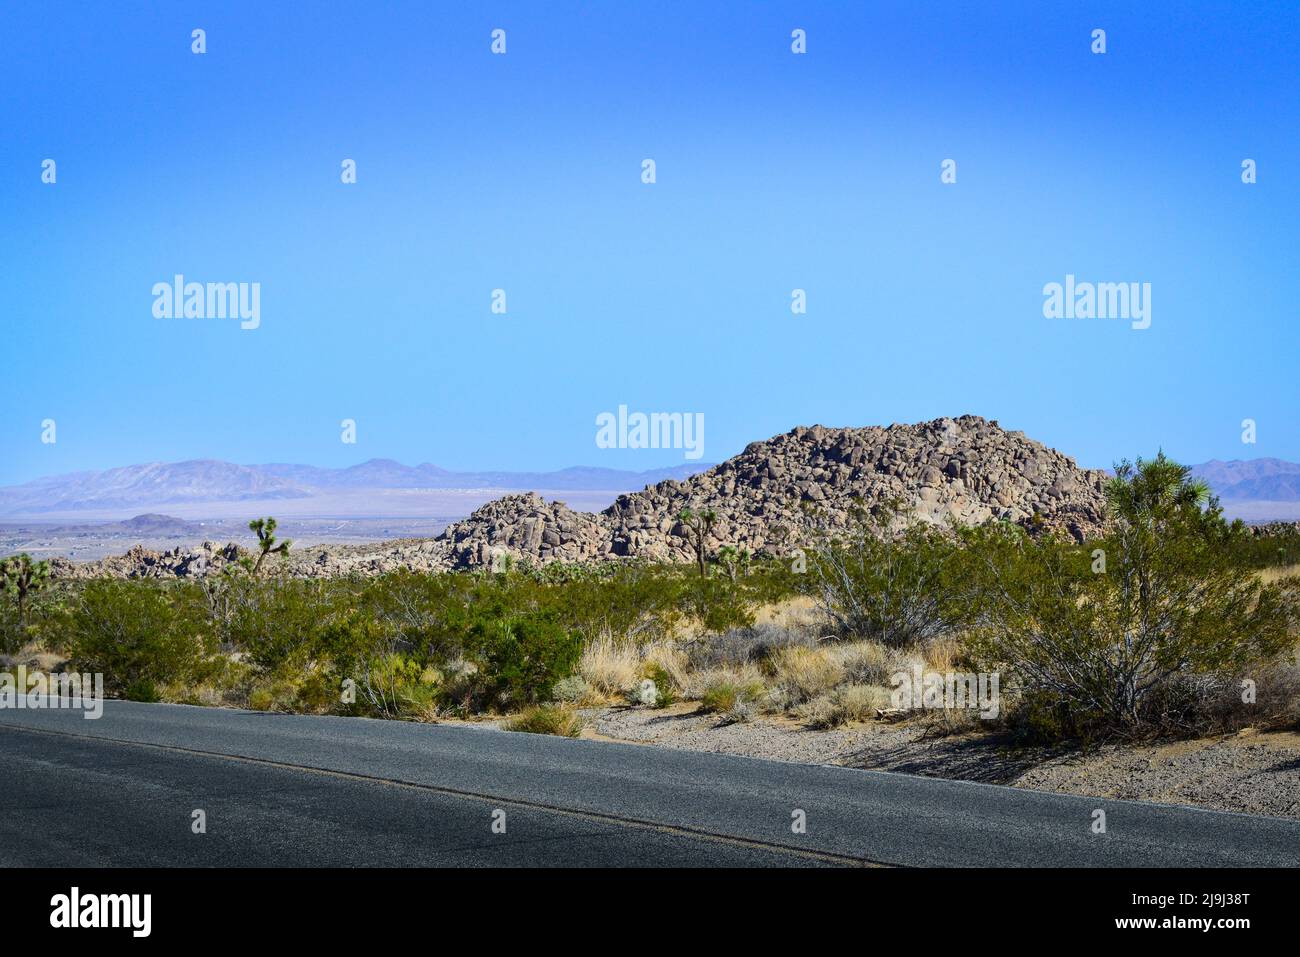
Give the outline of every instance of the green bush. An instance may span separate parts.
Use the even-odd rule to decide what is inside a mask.
[[[1121,465],[1108,491],[1116,530],[1104,539],[1081,546],[1048,536],[1035,540],[1014,528],[987,528],[968,533],[968,548],[975,549],[982,561],[973,564],[972,647],[989,669],[1004,668],[1016,675],[1033,704],[1033,725],[1040,730],[1053,727],[1068,735],[1093,730],[1128,731],[1165,724],[1172,706],[1186,716],[1188,695],[1172,693],[1198,676],[1227,680],[1271,662],[1293,647],[1297,603],[1284,586],[1265,584],[1237,558],[1243,526],[1225,523],[1217,504],[1187,477],[1187,470],[1161,457],[1135,466]]]
[[[6,655],[16,653],[22,646],[26,639],[26,629],[14,610],[7,605],[0,605],[0,654]]]
[[[161,701],[162,697],[156,683],[148,678],[139,678],[132,682],[124,691],[123,695],[127,700],[148,703],[155,703]]]
[[[207,680],[220,672],[224,664],[216,655],[216,642],[208,632],[201,610],[178,589],[147,582],[123,580],[97,580],[86,583],[70,617],[69,652],[77,671],[103,674],[106,691],[119,692],[130,689],[143,695],[151,685]]]
[[[265,672],[287,667],[296,670],[306,667],[320,651],[320,642],[336,613],[335,602],[346,600],[338,584],[285,578],[259,579],[240,575],[231,581],[230,611],[222,624],[224,642],[230,647],[247,655],[249,661]]]
[[[823,608],[838,637],[874,640],[893,648],[910,647],[949,631],[961,615],[953,588],[954,560],[959,553],[953,536],[933,526],[913,521],[900,528],[894,508],[880,508],[874,513],[859,513],[849,534],[823,539],[809,562]]]
[[[582,642],[578,634],[565,628],[546,612],[505,617],[480,619],[472,626],[467,645],[468,652],[479,665],[479,685],[483,702],[490,707],[504,709],[535,703],[550,699],[555,683],[575,670],[581,656]]]
[[[717,575],[708,577],[693,577],[684,583],[680,600],[688,615],[699,623],[707,633],[718,634],[735,629],[752,627],[755,620],[755,602],[743,581],[733,581],[725,576]]]

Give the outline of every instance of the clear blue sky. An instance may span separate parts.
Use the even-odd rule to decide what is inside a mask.
[[[1295,3],[999,3],[680,3],[223,3],[9,3],[0,17],[0,287],[4,308],[0,483],[78,469],[197,457],[344,465],[375,456],[461,468],[655,467],[684,461],[680,451],[596,449],[595,416],[616,409],[704,412],[708,462],[798,424],[869,425],[971,412],[994,418],[1096,466],[1163,448],[1180,459],[1300,457],[1300,217],[1300,14]],[[179,272],[196,281],[260,281],[262,324],[153,319],[151,287]],[[1152,283],[1152,325],[1044,319],[1042,286],[1065,278]],[[507,290],[509,315],[490,313],[491,289]],[[358,421],[357,445],[339,442],[341,419]],[[1240,443],[1240,421],[1258,421],[1258,445]],[[357,160],[358,184],[339,183],[342,159]],[[793,288],[807,289],[808,314],[790,314]],[[943,159],[958,161],[957,185],[939,183]],[[1258,161],[1258,184],[1240,183],[1242,159]],[[791,54],[790,31],[807,30],[808,54]],[[488,50],[495,27],[507,29],[507,55]],[[1090,53],[1090,31],[1106,29],[1108,53]],[[193,28],[207,30],[207,54],[189,52]],[[57,444],[39,442],[44,418],[57,420]],[[57,160],[57,185],[41,184],[44,158]],[[642,159],[657,161],[657,184],[640,182]]]

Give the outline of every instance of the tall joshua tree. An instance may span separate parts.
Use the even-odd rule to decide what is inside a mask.
[[[257,574],[265,558],[270,554],[288,554],[292,541],[286,540],[277,545],[274,533],[277,526],[276,518],[270,517],[249,521],[249,527],[257,536],[259,547],[259,553],[253,568],[253,574]]]
[[[698,513],[688,508],[681,511],[678,517],[680,522],[686,527],[691,544],[696,556],[697,566],[701,576],[707,576],[707,538],[716,521],[716,513],[710,509],[706,509]]]
[[[20,627],[25,627],[29,598],[41,590],[49,583],[49,565],[47,561],[34,562],[26,552],[0,561],[0,593],[11,596],[15,603]]]

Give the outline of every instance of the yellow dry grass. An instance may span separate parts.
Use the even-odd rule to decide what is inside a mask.
[[[1300,577],[1300,564],[1261,569],[1257,574],[1264,583],[1269,584],[1275,583],[1285,578]]]
[[[616,640],[612,634],[605,633],[587,646],[580,661],[579,671],[593,691],[608,698],[614,698],[635,685],[641,671],[641,659],[637,647],[630,642]]]

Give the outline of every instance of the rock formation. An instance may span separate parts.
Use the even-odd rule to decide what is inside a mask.
[[[600,514],[577,512],[532,493],[509,495],[486,504],[433,539],[297,549],[285,562],[291,574],[307,577],[380,573],[401,568],[434,571],[490,566],[498,553],[536,564],[640,558],[678,563],[694,559],[680,514],[686,509],[715,513],[710,546],[734,545],[757,555],[781,554],[806,541],[814,528],[833,532],[851,527],[855,510],[890,501],[918,520],[940,524],[1002,520],[1068,533],[1080,541],[1101,533],[1104,522],[1104,471],[1079,469],[1070,457],[976,415],[913,424],[863,428],[802,427],[748,446],[740,455],[685,480],[668,480],[621,497]],[[241,553],[234,544],[219,548],[207,543],[196,551],[155,553],[137,547],[122,557],[79,565],[63,560],[55,562],[53,573],[62,577],[102,574],[137,577],[191,576],[216,571]]]

